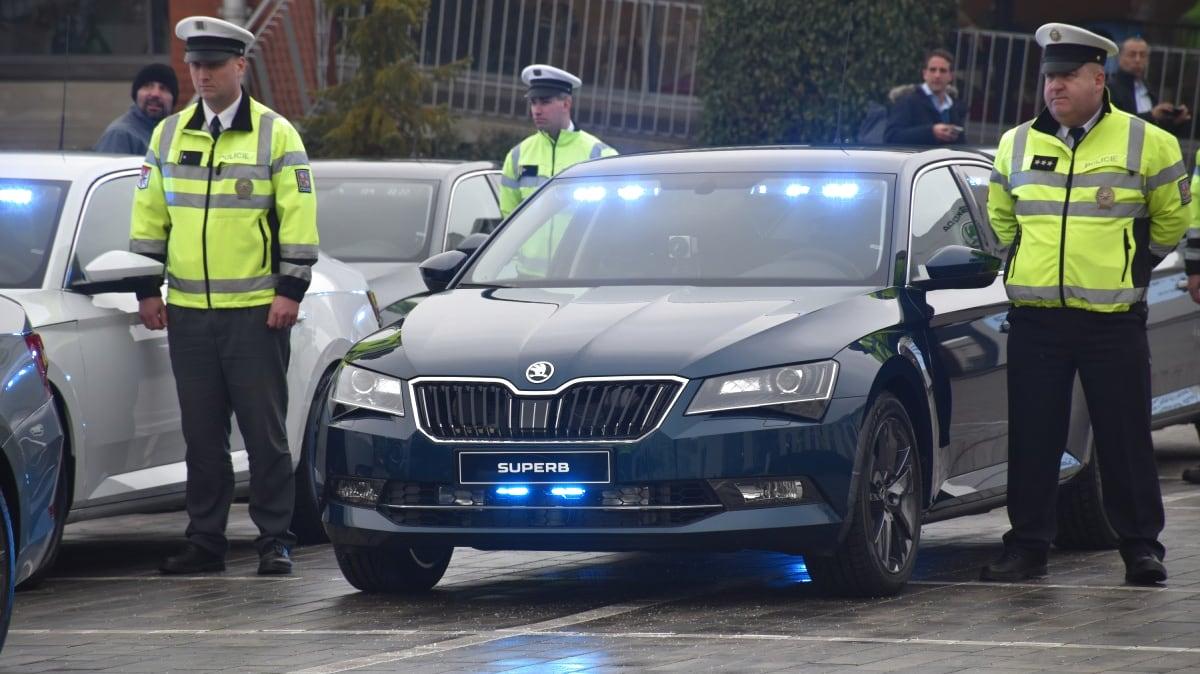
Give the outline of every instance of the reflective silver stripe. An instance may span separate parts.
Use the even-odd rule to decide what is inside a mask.
[[[311,282],[311,267],[307,265],[297,265],[281,261],[279,267],[280,274],[305,280]]]
[[[243,279],[210,279],[207,283],[203,280],[181,279],[169,274],[167,278],[169,287],[186,293],[201,294],[208,292],[219,293],[235,293],[259,291],[276,288],[276,281],[274,276],[266,276]]]
[[[305,152],[299,151],[286,153],[271,163],[271,173],[277,173],[284,168],[290,166],[295,166],[308,165],[309,161]]]
[[[219,175],[214,172],[214,178],[218,180],[227,179],[250,179],[269,180],[271,176],[270,167],[264,165],[234,164],[222,164]],[[206,166],[189,166],[172,163],[167,163],[162,166],[163,177],[198,180],[208,180],[210,169]]]
[[[1131,116],[1127,152],[1127,159],[1126,168],[1135,173],[1141,173],[1141,162],[1143,150],[1145,133],[1145,121],[1139,118]]]
[[[517,181],[517,187],[523,188],[530,187],[540,187],[551,181],[547,177],[539,175],[522,175],[520,180]]]
[[[1085,188],[1106,186],[1114,188],[1121,188],[1142,191],[1142,181],[1139,175],[1131,175],[1123,171],[1119,173],[1109,172],[1075,174],[1072,180],[1072,186]],[[1065,189],[1067,178],[1066,174],[1044,171],[1024,171],[1011,177],[1011,183],[1013,188],[1029,185],[1045,186]]]
[[[169,153],[173,136],[178,125],[180,117],[183,113],[180,113],[169,117],[163,123],[160,135],[158,152],[159,164],[160,166],[169,160]]]
[[[1193,239],[1200,239],[1200,227],[1192,227],[1187,230],[1186,238]]]
[[[274,121],[280,116],[272,112],[264,112],[259,119],[257,158],[256,163],[262,165],[267,165],[271,163],[272,149],[272,141]]]
[[[1010,175],[1022,170],[1025,151],[1029,132],[1032,122],[1027,122],[1018,127],[1014,138],[1012,156],[1010,160]]]
[[[280,254],[281,258],[296,259],[317,259],[318,255],[318,246],[307,244],[280,244]]]
[[[993,168],[990,178],[991,182],[997,183],[1005,192],[1011,192],[1011,185],[1008,177],[1000,173],[998,169]]]
[[[131,239],[129,249],[132,253],[155,255],[165,255],[167,251],[165,240],[151,239]]]
[[[1149,247],[1152,254],[1159,257],[1164,257],[1172,252],[1176,246],[1175,244],[1161,244],[1150,242]]]
[[[156,166],[161,166],[158,159],[155,155],[154,148],[148,148],[144,161],[145,164]]]
[[[500,179],[501,185],[504,187],[512,189],[519,189],[519,184],[517,180],[502,175]]]
[[[1080,299],[1094,305],[1117,304],[1132,304],[1144,300],[1147,288],[1104,289],[1091,289],[1073,286],[1063,286],[1062,297]],[[1040,287],[1015,285],[1010,284],[1006,287],[1009,298],[1013,300],[1060,300],[1059,286],[1044,286]]]
[[[520,175],[519,163],[520,151],[521,144],[519,143],[511,150],[511,165],[515,174]]]
[[[163,178],[199,180],[208,180],[209,170],[208,166],[188,166],[169,162],[163,164],[161,168]]]
[[[1184,248],[1184,260],[1191,261],[1200,260],[1200,248]]]
[[[216,208],[239,209],[271,209],[274,205],[274,197],[270,195],[252,195],[244,199],[237,195],[219,194],[213,194],[208,197],[208,205],[210,209]],[[179,192],[166,192],[167,205],[171,207],[185,207],[203,209],[205,205],[205,195]]]
[[[593,159],[600,158],[604,150],[609,149],[609,147],[602,142],[598,142],[591,148],[589,159]]]
[[[1153,190],[1164,185],[1177,182],[1178,180],[1187,176],[1186,168],[1183,162],[1179,161],[1172,165],[1165,168],[1153,176],[1146,178],[1146,190]]]
[[[1148,217],[1148,209],[1144,203],[1117,203],[1109,208],[1103,208],[1093,202],[1072,202],[1070,206],[1068,216],[1126,218]],[[1047,200],[1017,200],[1014,209],[1015,214],[1019,216],[1061,215],[1063,210],[1063,202]]]

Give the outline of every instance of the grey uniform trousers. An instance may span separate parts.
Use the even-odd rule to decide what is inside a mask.
[[[286,434],[287,385],[286,372],[290,355],[290,329],[271,329],[266,326],[269,305],[234,309],[192,309],[167,305],[169,351],[180,404],[187,466],[186,507],[190,520],[186,535],[190,542],[216,554],[224,555],[228,547],[225,531],[234,490],[234,480],[230,450],[231,412],[236,414],[238,426],[246,443],[250,470],[249,514],[261,533],[254,543],[260,553],[279,543],[291,547],[296,539],[289,529],[294,505],[294,474]]]

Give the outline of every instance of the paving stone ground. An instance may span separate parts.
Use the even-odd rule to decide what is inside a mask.
[[[406,598],[363,595],[343,580],[328,544],[296,550],[297,574],[282,579],[255,576],[254,529],[243,504],[235,506],[230,525],[233,544],[226,573],[202,577],[164,578],[154,571],[160,557],[177,549],[186,518],[179,512],[113,518],[68,525],[59,565],[42,588],[18,593],[12,629],[0,661],[1,672],[502,672],[511,673],[863,671],[872,672],[1200,672],[1200,488],[1178,480],[1181,468],[1200,459],[1200,444],[1192,427],[1175,427],[1155,433],[1167,518],[1169,582],[1163,588],[1135,588],[1123,584],[1123,566],[1116,552],[1054,552],[1047,580],[1011,585],[977,583],[977,569],[995,553],[1007,520],[1003,510],[926,526],[914,581],[897,598],[849,601],[822,596],[807,582],[801,558],[777,554],[608,554],[457,551],[444,581],[428,595]]]

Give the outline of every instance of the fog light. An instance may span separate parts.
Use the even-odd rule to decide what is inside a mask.
[[[438,499],[439,505],[448,505],[469,506],[483,503],[482,494],[465,489],[456,489],[443,485],[439,486]]]
[[[340,478],[336,480],[334,493],[339,500],[351,503],[373,506],[377,505],[384,481],[380,480],[359,478]]]
[[[747,508],[789,505],[812,500],[817,495],[804,478],[779,478],[769,479],[757,478],[753,479],[719,480],[710,481],[714,490],[724,505],[731,508]]]

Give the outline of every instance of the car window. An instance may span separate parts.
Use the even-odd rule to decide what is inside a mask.
[[[437,187],[433,181],[347,178],[317,176],[316,185],[320,248],[329,255],[346,262],[395,262],[423,260],[427,255],[431,213]]]
[[[57,226],[70,182],[35,180],[0,180],[0,288],[32,288],[41,287]]]
[[[723,285],[878,285],[886,271],[887,246],[891,236],[893,176],[886,174],[733,172],[729,173],[672,173],[643,178],[611,177],[556,179],[513,216],[463,277],[466,283],[519,286],[660,284]]]
[[[82,269],[102,253],[112,250],[127,250],[129,246],[131,214],[137,175],[127,175],[104,180],[94,187],[86,203],[86,209],[81,220],[75,251],[67,284],[82,280]]]
[[[947,245],[962,245],[978,249],[982,246],[977,224],[950,170],[944,167],[924,173],[918,180],[914,189],[912,211],[912,242],[913,280],[928,279],[924,265],[932,255]]]
[[[460,180],[453,192],[447,223],[445,250],[452,250],[468,235],[478,232],[489,233],[501,217],[496,196],[489,185],[487,176],[479,175]]]

